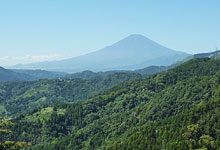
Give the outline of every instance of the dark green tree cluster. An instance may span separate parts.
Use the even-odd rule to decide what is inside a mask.
[[[0,141],[0,150],[18,150],[22,148],[28,148],[26,147],[31,146],[31,144],[29,143],[23,142],[7,141]],[[6,134],[11,132],[11,130],[7,128],[9,127],[7,126],[15,125],[12,122],[3,117],[0,117],[0,134],[1,136],[6,133]]]

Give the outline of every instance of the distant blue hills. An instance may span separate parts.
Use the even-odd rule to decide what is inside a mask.
[[[73,79],[77,78],[86,79],[96,78],[103,77],[120,72],[132,73],[139,74],[146,76],[152,75],[175,67],[190,60],[194,58],[201,58],[206,57],[215,59],[219,59],[220,57],[220,50],[216,51],[207,53],[200,53],[192,55],[189,56],[176,62],[171,65],[163,66],[159,66],[151,65],[153,66],[144,67],[140,69],[132,70],[127,69],[119,70],[115,70],[100,72],[94,72],[89,70],[85,70],[81,72],[73,73],[71,74],[63,72],[57,72],[42,70],[33,70],[13,69],[6,69],[2,67],[0,67],[0,82],[13,81],[30,81],[42,79],[54,79],[58,78],[69,79]]]
[[[149,39],[142,35],[135,34],[129,36],[110,46],[108,46],[97,51],[84,55],[63,60],[58,61],[44,62],[28,64],[20,64],[9,68],[18,69],[39,69],[52,71],[73,72],[78,72],[86,70],[90,70],[96,72],[100,71],[121,70],[131,70],[138,69],[154,65],[159,66],[165,66],[173,64],[175,62],[183,59],[191,55],[186,53],[178,51],[173,50],[165,47]]]

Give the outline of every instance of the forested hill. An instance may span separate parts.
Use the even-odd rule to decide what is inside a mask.
[[[10,69],[13,71],[19,73],[25,74],[36,78],[37,79],[51,79],[62,78],[68,75],[68,73],[60,72],[54,72],[43,70],[30,70],[14,69]]]
[[[75,79],[55,79],[51,80],[47,79],[43,79],[36,81],[12,82],[0,83],[0,114],[9,116],[29,111],[42,106],[46,104],[50,105],[58,103],[69,103],[73,102],[77,100],[83,100],[97,93],[102,90],[109,88],[122,82],[130,80],[136,78],[141,78],[142,76],[138,74],[130,73],[117,73],[102,77],[97,77],[90,79],[86,80],[77,78]]]
[[[13,80],[16,81],[22,81],[27,80],[25,81],[37,79],[35,77],[28,75],[20,73],[17,73],[10,70],[6,69],[2,67],[0,67],[0,82],[4,82]]]
[[[99,77],[103,77],[116,73],[120,72],[123,73],[133,73],[140,74],[144,76],[148,76],[164,71],[174,67],[173,65],[169,66],[152,66],[146,67],[142,69],[132,70],[134,71],[124,70],[117,70],[102,72],[93,72],[88,70],[76,73],[66,75],[65,78],[75,79],[73,78],[89,79]]]
[[[115,73],[121,73],[119,72],[126,73],[132,73],[141,74],[145,76],[147,76],[160,72],[167,70],[171,66],[150,66],[145,68],[132,71],[126,70],[115,70],[103,72],[94,72],[87,70],[81,72],[75,73],[73,73],[55,72],[43,70],[28,70],[12,69],[8,69],[0,68],[0,82],[13,81],[25,81],[45,79],[56,79],[60,78],[65,79],[74,79],[78,78],[85,79],[90,79],[94,78],[103,77],[114,74]]]
[[[144,79],[138,79],[120,84],[112,88],[106,90],[90,98],[86,101],[75,102],[74,104],[67,104],[45,107],[20,116],[12,121],[16,123],[12,128],[12,133],[3,135],[0,140],[6,140],[6,139],[32,142],[33,146],[29,149],[37,150],[40,149],[44,150],[51,149],[58,150],[62,149],[71,150],[94,150],[98,149],[103,150],[141,150],[146,149],[150,150],[165,149],[179,149],[183,150],[194,149],[214,150],[220,148],[219,136],[220,126],[220,108],[220,60],[205,58],[200,59],[194,59],[180,66]]]

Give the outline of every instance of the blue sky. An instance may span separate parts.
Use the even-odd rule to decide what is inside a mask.
[[[220,46],[220,1],[218,0],[128,0],[0,0],[0,65],[10,65],[18,63],[27,63],[37,61],[60,59],[79,55],[91,52],[112,44],[125,37],[131,34],[141,34],[165,46],[175,50],[191,53],[207,52],[214,50],[216,46]]]

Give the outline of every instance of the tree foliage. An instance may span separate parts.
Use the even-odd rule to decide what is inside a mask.
[[[100,91],[106,89],[123,82],[136,78],[141,78],[141,75],[132,73],[116,73],[103,77],[99,77],[86,80],[77,78],[78,79],[56,79],[52,80],[44,79],[36,81],[14,82],[0,83],[0,115],[4,115],[9,116],[27,112],[45,105],[51,105],[59,103],[71,103],[75,101],[84,100],[93,95],[94,95]]]
[[[43,150],[51,149],[58,150],[62,149],[73,150],[71,149],[93,150],[97,149],[104,150],[136,150],[179,149],[183,150],[194,149],[206,149],[211,150],[220,149],[220,71],[220,60],[216,60],[205,58],[192,60],[180,66],[144,79],[137,79],[122,83],[111,88],[100,92],[90,97],[85,101],[78,101],[71,104],[59,104],[52,106],[48,105],[34,110],[28,113],[23,114],[14,119],[15,125],[9,129],[13,131],[9,134],[2,136],[0,140],[4,140],[8,138],[31,142],[34,145],[28,149]]]
[[[31,146],[30,143],[23,142],[7,141],[0,141],[0,150],[18,150],[22,148],[24,148],[28,146]],[[9,133],[12,131],[6,127],[14,125],[11,121],[4,120],[6,119],[4,117],[0,117],[0,135],[4,134],[5,133]]]

